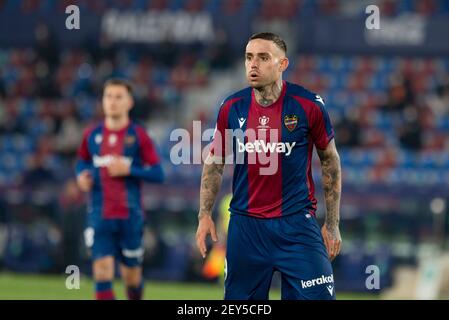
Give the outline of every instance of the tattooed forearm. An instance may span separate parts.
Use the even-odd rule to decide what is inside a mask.
[[[213,162],[209,156],[204,165],[202,175],[201,181],[200,196],[200,207],[199,218],[206,215],[212,216],[212,209],[217,195],[221,185],[222,177],[224,169],[224,164],[218,164]]]
[[[322,171],[322,181],[326,206],[326,214],[325,223],[328,230],[332,230],[338,228],[340,216],[339,212],[340,210],[341,184],[341,172],[340,159],[336,149],[334,139],[328,145],[328,147],[324,150],[317,150],[319,156],[321,161]]]
[[[264,106],[266,106],[270,105],[276,101],[279,97],[282,91],[282,79],[279,79],[279,80],[266,86],[259,88],[255,88],[254,93],[255,91],[255,96],[258,103]]]

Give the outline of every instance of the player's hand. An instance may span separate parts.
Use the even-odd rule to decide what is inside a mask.
[[[108,173],[111,177],[124,177],[129,175],[130,173],[130,163],[126,161],[123,158],[119,157],[114,157],[111,161],[107,167]]]
[[[208,234],[210,234],[213,241],[216,242],[218,241],[218,237],[216,231],[215,225],[213,220],[211,216],[209,215],[204,215],[199,218],[199,222],[197,231],[196,236],[196,240],[197,246],[203,258],[205,258],[207,252],[206,241],[205,241]]]
[[[328,228],[325,223],[321,230],[321,231],[323,238],[329,257],[330,261],[331,261],[340,253],[341,245],[342,241],[339,229],[340,228],[336,227],[332,229],[328,229]]]
[[[77,183],[82,192],[89,192],[91,189],[93,185],[93,179],[89,170],[83,170],[77,177]]]

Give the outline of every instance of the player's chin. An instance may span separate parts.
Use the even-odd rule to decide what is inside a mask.
[[[105,108],[104,113],[105,115],[111,117],[116,117],[122,114],[123,112],[120,108],[116,107]]]
[[[248,83],[251,87],[256,89],[261,87],[263,86],[260,80],[259,79],[255,79],[249,78],[247,79]]]

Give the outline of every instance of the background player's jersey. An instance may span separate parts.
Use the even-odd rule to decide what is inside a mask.
[[[140,126],[130,122],[128,126],[120,130],[115,131],[107,129],[103,123],[88,129],[84,133],[82,143],[78,151],[78,155],[80,159],[84,164],[84,168],[90,169],[94,179],[94,184],[91,192],[89,196],[88,211],[97,217],[108,219],[124,219],[128,218],[133,214],[142,215],[141,194],[141,179],[132,175],[133,168],[142,168],[159,164],[160,161],[152,141],[144,129]],[[127,177],[114,178],[109,175],[106,167],[111,160],[113,156],[123,157],[126,161],[130,161],[131,165],[131,175]]]
[[[231,141],[235,166],[233,180],[233,198],[230,205],[230,212],[236,214],[247,214],[258,217],[267,218],[293,214],[306,210],[315,215],[316,201],[314,194],[314,183],[312,179],[311,164],[313,145],[320,149],[325,149],[334,135],[332,126],[322,98],[300,86],[284,81],[281,95],[275,103],[265,108],[258,104],[251,88],[244,89],[225,99],[219,111],[214,139],[211,150],[214,155],[222,157],[229,154]],[[243,138],[235,134],[229,139],[230,133],[226,129],[241,130],[245,133]],[[239,157],[244,161],[239,161]]]

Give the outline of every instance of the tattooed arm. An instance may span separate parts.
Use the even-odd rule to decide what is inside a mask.
[[[322,228],[322,234],[329,256],[330,260],[332,260],[339,254],[342,240],[340,234],[339,228],[340,210],[341,180],[341,173],[340,158],[335,145],[335,141],[331,140],[325,150],[316,149],[321,162],[322,172],[322,180],[326,205],[326,212],[325,223]]]
[[[198,217],[199,221],[196,237],[197,246],[204,259],[207,252],[205,240],[208,233],[210,233],[213,241],[218,241],[215,225],[212,218],[212,211],[215,200],[221,185],[224,166],[224,161],[216,161],[210,153],[204,164],[201,181],[200,196],[200,208]]]

